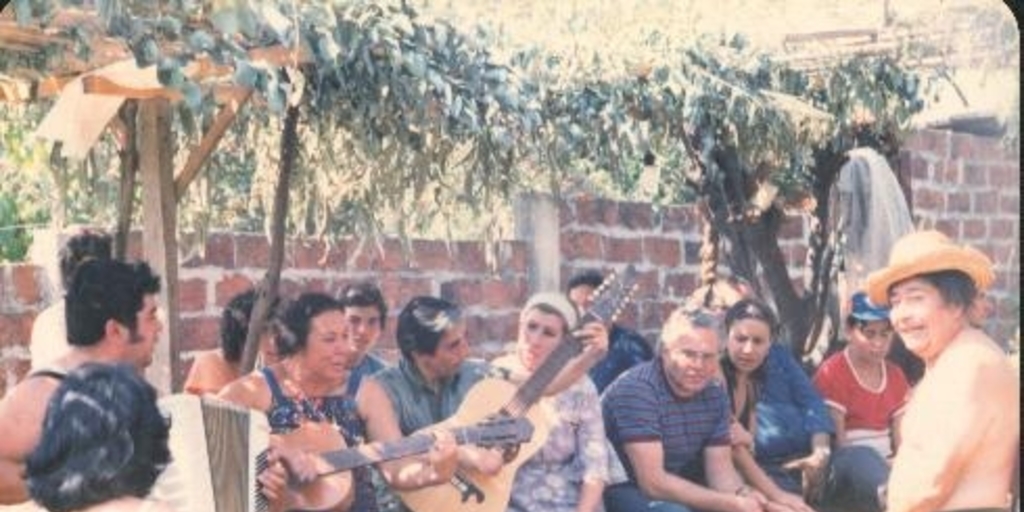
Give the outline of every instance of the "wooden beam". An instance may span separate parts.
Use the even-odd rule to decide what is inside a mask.
[[[195,179],[206,160],[213,151],[236,117],[237,113],[252,95],[252,89],[246,89],[243,96],[235,101],[229,101],[221,107],[209,129],[198,144],[191,147],[185,163],[181,170],[177,173],[174,182],[176,201],[180,201],[189,186]]]
[[[119,84],[103,76],[97,75],[90,75],[83,77],[83,89],[86,93],[93,94],[118,96],[130,99],[144,100],[155,99],[163,99],[175,102],[182,100],[183,96],[178,90],[166,87],[144,88],[130,87]]]
[[[176,235],[176,202],[174,197],[172,132],[171,127],[172,112],[170,102],[164,98],[153,98],[139,102],[137,122],[139,167],[142,185],[143,235],[143,257],[161,277],[160,305],[164,313],[165,328],[155,350],[153,362],[147,370],[147,377],[152,384],[165,394],[175,390],[180,379],[178,352],[179,335],[178,314],[178,269]]]

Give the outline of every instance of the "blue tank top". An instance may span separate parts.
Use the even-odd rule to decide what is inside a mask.
[[[276,434],[288,432],[297,428],[303,420],[328,421],[339,427],[340,432],[349,446],[354,446],[365,442],[365,424],[358,415],[355,400],[349,395],[318,397],[301,400],[292,399],[284,394],[276,378],[270,369],[265,367],[261,370],[272,395],[272,404],[267,412],[268,422],[272,432]],[[351,512],[378,512],[378,506],[368,466],[352,470],[353,482],[355,494]]]

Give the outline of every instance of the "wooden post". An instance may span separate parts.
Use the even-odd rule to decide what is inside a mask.
[[[142,187],[143,239],[143,257],[161,277],[160,305],[165,314],[165,327],[155,351],[153,362],[147,371],[147,378],[162,393],[169,393],[177,389],[179,377],[178,344],[178,270],[176,235],[176,205],[173,172],[173,151],[171,127],[172,111],[168,100],[160,98],[140,100],[137,120],[139,165]]]

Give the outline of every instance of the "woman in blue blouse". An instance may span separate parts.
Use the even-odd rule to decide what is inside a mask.
[[[826,480],[830,454],[830,441],[834,428],[827,407],[806,374],[786,347],[772,343],[779,326],[774,314],[768,306],[754,299],[742,299],[727,310],[724,322],[727,333],[726,352],[722,359],[722,369],[730,396],[735,420],[733,428],[734,461],[752,486],[764,493],[769,500],[793,510],[805,512],[809,509],[801,497],[815,494]]]

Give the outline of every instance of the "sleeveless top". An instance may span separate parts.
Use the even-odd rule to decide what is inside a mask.
[[[397,366],[387,367],[370,377],[381,384],[388,395],[395,410],[401,432],[405,437],[416,431],[444,420],[456,413],[467,393],[479,381],[489,377],[507,378],[507,370],[493,367],[485,361],[468,359],[461,364],[456,374],[442,382],[439,390],[435,390],[427,384],[413,362],[403,356]]]
[[[286,396],[273,373],[266,367],[261,370],[271,392],[272,400],[270,408],[267,412],[268,422],[272,432],[276,434],[285,433],[299,427],[303,420],[320,421],[328,420],[339,428],[340,432],[349,446],[361,445],[365,440],[365,424],[358,415],[355,400],[348,395],[332,396],[301,400],[296,400]],[[355,496],[351,512],[378,512],[378,507],[368,466],[352,469],[353,485]]]

